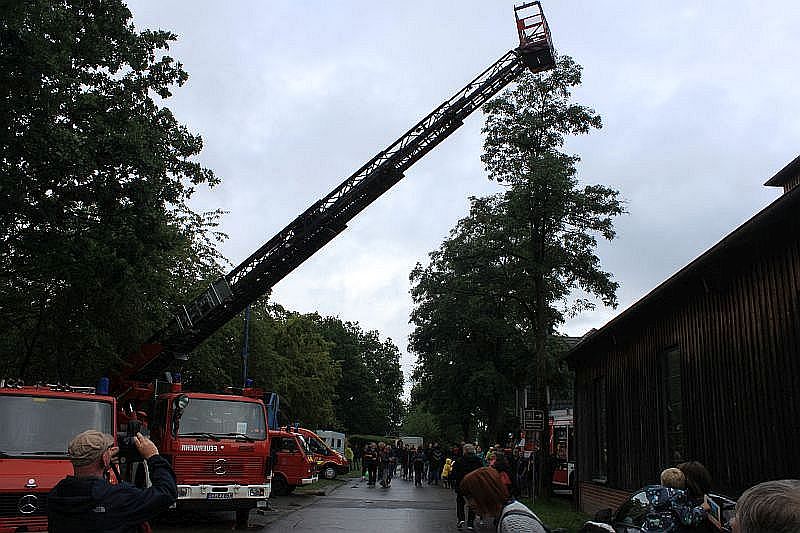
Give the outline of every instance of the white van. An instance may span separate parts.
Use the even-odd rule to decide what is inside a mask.
[[[403,436],[398,439],[402,440],[404,445],[410,445],[416,447],[414,448],[419,448],[423,446],[423,437],[413,436]]]
[[[334,431],[317,429],[315,433],[324,441],[327,446],[341,454],[344,454],[345,446],[345,434]]]

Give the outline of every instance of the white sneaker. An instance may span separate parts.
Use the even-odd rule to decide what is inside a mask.
[[[465,522],[462,520],[457,523],[457,528],[458,530],[462,530],[464,526]]]

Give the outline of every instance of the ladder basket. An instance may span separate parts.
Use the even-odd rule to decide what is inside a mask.
[[[555,54],[548,25],[539,1],[534,1],[514,7],[515,14],[520,43],[518,50],[525,64],[535,73],[555,67]]]

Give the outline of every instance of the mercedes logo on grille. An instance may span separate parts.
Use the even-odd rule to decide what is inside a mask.
[[[214,468],[214,472],[218,475],[223,475],[227,473],[226,459],[219,459],[215,461]]]
[[[39,500],[37,496],[32,494],[29,494],[22,497],[19,501],[17,507],[20,513],[27,515],[32,514],[38,510],[39,506]]]

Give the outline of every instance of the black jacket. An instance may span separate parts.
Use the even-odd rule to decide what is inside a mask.
[[[168,462],[162,456],[156,455],[147,460],[152,486],[146,489],[140,489],[129,483],[111,484],[106,479],[92,478],[79,478],[69,476],[58,483],[48,496],[48,516],[50,533],[125,533],[136,532],[140,524],[152,518],[172,505],[177,498],[177,489],[175,476]]]
[[[453,482],[457,492],[458,491],[461,480],[469,473],[483,466],[482,460],[476,455],[472,454],[468,454],[458,458],[454,463],[450,477],[451,482]]]

